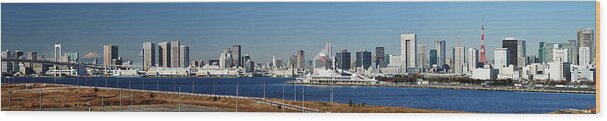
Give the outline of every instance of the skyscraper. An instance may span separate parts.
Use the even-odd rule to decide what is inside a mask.
[[[180,57],[180,47],[181,45],[179,41],[172,41],[171,44],[171,49],[170,54],[171,52],[170,56],[171,60],[170,62],[171,66],[169,67],[181,67],[180,62],[181,62]]]
[[[469,71],[471,71],[475,69],[477,67],[478,67],[479,60],[478,55],[479,57],[479,52],[474,48],[468,48],[468,55],[467,53],[468,57],[467,56],[468,63],[467,61]]]
[[[570,48],[568,48],[569,52],[569,55],[568,56],[570,61],[572,65],[578,65],[579,56],[578,54],[579,48],[577,44],[577,41],[575,40],[568,40],[568,42],[570,46]]]
[[[567,56],[568,56],[567,60],[569,61],[567,62],[577,61],[578,56],[577,58],[578,52],[577,51],[573,51],[574,48],[578,48],[575,42],[571,41],[569,41],[565,43],[550,43],[540,42],[540,51],[538,61],[546,63],[553,62],[553,51],[555,48],[558,49],[567,49],[568,51]]]
[[[524,40],[518,40],[517,43],[517,63],[516,67],[522,67],[526,66],[526,41]]]
[[[189,46],[185,45],[181,45],[180,48],[180,56],[179,54],[180,60],[180,65],[181,63],[180,67],[187,67],[191,64],[189,64],[190,57]]]
[[[580,47],[579,52],[578,50],[579,54],[579,66],[584,67],[586,67],[590,65],[591,64],[590,55],[590,48],[588,47]]]
[[[251,59],[249,55],[247,54],[246,54],[242,57],[242,61],[246,62],[246,61]]]
[[[336,64],[338,69],[346,70],[346,71],[350,69],[351,57],[350,51],[349,53],[347,50],[348,49],[343,49],[336,53]]]
[[[108,45],[104,45],[104,65],[108,66],[111,65],[120,65],[116,63],[112,63],[113,61],[111,60],[116,59],[118,59],[118,45],[110,44],[106,44]]]
[[[453,62],[454,60],[453,64],[454,64],[452,68],[454,69],[454,73],[459,74],[463,74],[464,72],[464,68],[462,67],[467,66],[464,64],[466,59],[465,52],[465,47],[460,45],[459,36],[458,38],[457,45],[454,47]]]
[[[382,47],[376,47],[375,52],[375,63],[377,67],[382,67],[382,68],[387,66],[387,63],[385,61],[385,54],[384,49],[386,48]]]
[[[577,31],[577,42],[578,42],[577,46],[580,47],[588,47],[590,48],[591,62],[595,62],[595,47],[594,34],[594,30],[591,28],[579,28]]]
[[[1,63],[2,69],[1,67],[2,73],[11,73],[13,70],[13,62],[3,61]],[[2,51],[2,58],[10,58],[8,59],[12,58],[12,52],[9,50],[5,50],[7,51]]]
[[[402,58],[401,68],[406,71],[408,67],[417,67],[417,61],[416,56],[417,52],[416,46],[417,48],[416,39],[416,34],[404,33],[402,34],[401,35],[401,60]]]
[[[561,48],[560,49],[556,43],[553,48],[554,49],[553,52],[552,57],[553,55],[553,62],[569,62],[568,57],[568,51],[569,53],[568,49]]]
[[[143,45],[143,65],[144,67],[148,67],[155,66],[156,64],[156,58],[155,53],[156,53],[155,49],[156,47],[156,43],[152,42],[144,42]]]
[[[305,57],[304,52],[303,50],[299,50],[297,51],[296,60],[296,67],[299,69],[304,69],[305,67]]]
[[[372,53],[366,50],[362,50],[358,52],[356,52],[356,66],[359,67],[363,67],[363,69],[367,69],[371,66],[372,62],[371,64]]]
[[[220,56],[219,61],[219,67],[222,68],[230,68],[232,67],[233,61],[232,57],[233,57],[231,53],[232,53],[230,49],[231,48],[227,48],[225,49],[224,49]],[[210,59],[209,64],[212,64],[211,60]]]
[[[30,52],[29,52],[27,57],[29,58],[27,59],[35,60],[39,59],[36,57],[38,56],[37,52],[33,51],[32,51]]]
[[[437,51],[435,49],[431,49],[429,52],[429,64],[432,68],[433,65],[437,65]]]
[[[506,66],[511,65],[518,66],[518,40],[510,37],[505,39],[502,42],[502,48],[507,48],[507,62]]]
[[[417,50],[418,48],[417,53],[417,58],[418,62],[416,63],[420,66],[418,67],[426,68],[427,64],[427,57],[428,59],[426,52],[426,44],[419,44]]]
[[[251,60],[242,60],[245,61],[244,68],[245,66],[245,72],[248,73],[253,73],[255,70],[255,62]]]
[[[546,42],[539,42],[538,57],[537,61],[539,62],[537,63],[542,63],[544,62],[543,57],[544,59],[543,55],[544,57],[544,51],[543,47],[544,49],[544,43]]]
[[[276,58],[274,55],[272,58],[272,66],[275,68],[279,68],[283,66],[282,61],[280,58]]]
[[[242,61],[241,49],[241,45],[232,45],[232,54],[234,61],[233,63],[234,67],[239,68],[237,67],[242,67],[242,66],[244,62],[245,61]]]
[[[508,48],[496,48],[494,52],[494,67],[498,69],[503,68],[501,67],[506,67],[508,64]]]
[[[171,67],[171,43],[167,42],[160,42],[159,45],[159,49],[158,53],[159,57],[159,66],[162,67]]]
[[[442,41],[436,41],[435,44],[435,48],[437,52],[437,64],[439,68],[442,68],[443,65],[446,64],[446,41],[444,40],[440,40]]]
[[[79,53],[77,52],[69,52],[64,54],[66,55],[64,56],[66,60],[65,62],[76,63],[79,61]],[[117,65],[119,65],[118,63]]]

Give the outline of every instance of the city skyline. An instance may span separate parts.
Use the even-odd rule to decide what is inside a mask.
[[[62,43],[67,52],[80,52],[81,56],[91,51],[103,56],[103,45],[115,44],[120,47],[119,56],[127,60],[132,60],[139,64],[143,63],[138,56],[143,42],[180,41],[182,45],[190,45],[190,60],[213,60],[218,59],[222,50],[236,44],[242,45],[242,54],[252,55],[252,60],[263,63],[271,61],[272,56],[285,59],[301,50],[311,53],[316,53],[321,50],[325,41],[330,41],[334,44],[333,51],[347,49],[356,52],[360,50],[372,50],[376,47],[385,47],[385,54],[400,55],[400,34],[407,32],[416,34],[418,44],[434,45],[435,40],[446,40],[446,49],[450,50],[455,46],[457,37],[461,35],[461,42],[463,47],[480,49],[481,17],[485,18],[485,33],[486,49],[488,61],[492,61],[494,48],[501,48],[501,42],[504,38],[511,37],[527,41],[526,55],[536,55],[540,41],[552,43],[561,43],[577,39],[576,32],[578,28],[595,28],[595,19],[594,2],[551,2],[547,4],[536,2],[522,4],[518,2],[507,2],[502,4],[480,3],[452,3],[424,3],[408,2],[387,4],[383,3],[303,3],[303,5],[288,3],[221,3],[165,4],[55,4],[49,5],[39,4],[2,4],[2,31],[3,41],[2,50],[36,51],[41,55],[52,56],[52,44]],[[519,11],[498,12],[500,9],[522,9]],[[355,7],[366,7],[365,11],[356,10]],[[305,54],[306,58],[313,58],[315,54]],[[418,14],[425,11],[433,11],[427,14]],[[446,57],[452,57],[451,53],[447,52]],[[43,14],[49,14],[44,18],[39,18]],[[283,11],[275,11],[274,9],[287,9]],[[158,16],[148,14],[159,12]],[[18,44],[22,42],[39,44]],[[435,49],[432,45],[426,51]],[[553,13],[554,10],[567,12]],[[103,8],[115,8],[115,10],[107,10]],[[328,12],[324,10],[337,10],[334,12]],[[304,6],[311,6],[311,8],[300,8]],[[314,11],[323,11],[319,15]],[[457,10],[448,11],[450,7]],[[524,10],[532,8],[537,11]],[[401,12],[402,10],[416,12]],[[179,14],[174,12],[184,12]]]

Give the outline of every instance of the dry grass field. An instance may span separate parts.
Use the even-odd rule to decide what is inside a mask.
[[[183,95],[133,91],[84,88],[65,86],[60,86],[41,84],[32,84],[28,85],[2,85],[1,103],[2,111],[36,111],[40,110],[47,111],[145,111],[160,112],[183,111],[206,112],[235,112],[237,100],[232,98],[223,98],[204,96]],[[305,107],[317,109],[321,112],[360,113],[461,113],[461,111],[455,111],[433,110],[383,106],[372,106],[357,104],[353,105],[311,101],[305,101]],[[252,99],[238,99],[238,112],[299,112],[298,110],[284,109],[280,107],[257,103]],[[302,105],[301,101],[296,101],[286,100],[285,103],[296,105]],[[267,99],[276,102],[282,102],[282,99]]]

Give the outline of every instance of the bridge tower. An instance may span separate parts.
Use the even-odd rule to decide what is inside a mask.
[[[60,61],[62,52],[61,53],[62,49],[62,45],[58,43],[57,42],[54,46],[54,60],[55,62],[59,62]]]

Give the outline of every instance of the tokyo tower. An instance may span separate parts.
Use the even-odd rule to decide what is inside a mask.
[[[485,47],[484,32],[485,34],[484,29],[484,17],[482,17],[482,21],[481,34],[481,41],[480,56],[479,62],[484,64],[488,64],[487,63],[485,52]]]

